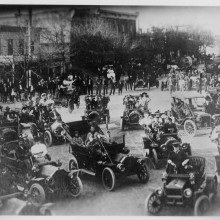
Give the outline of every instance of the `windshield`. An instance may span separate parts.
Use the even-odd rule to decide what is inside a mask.
[[[192,107],[198,109],[199,108],[203,108],[205,101],[206,100],[202,97],[197,98],[189,99],[188,98],[187,103]]]

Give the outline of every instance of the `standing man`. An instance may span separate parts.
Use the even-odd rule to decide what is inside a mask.
[[[115,80],[112,76],[111,78],[111,82],[110,80],[111,88],[110,95],[113,94],[114,96],[115,92]]]
[[[108,93],[108,78],[106,77],[104,78],[103,87],[103,95],[107,95]]]
[[[102,80],[100,76],[99,76],[96,83],[96,95],[99,94],[100,95],[101,94],[102,84]]]
[[[88,76],[86,83],[86,84],[88,95],[91,95],[89,94],[93,95],[93,80],[89,77]]]
[[[0,102],[4,101],[3,100],[3,80],[1,78],[0,85]]]
[[[120,80],[119,79],[118,86],[118,95],[122,94],[120,95],[122,95],[123,86],[124,86],[122,81]]]

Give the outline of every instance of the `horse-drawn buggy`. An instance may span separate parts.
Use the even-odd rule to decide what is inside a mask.
[[[185,127],[184,128],[185,133],[189,136],[195,136],[197,132],[198,129],[209,129],[213,128],[213,127],[219,119],[219,115],[215,115],[211,116],[210,114],[203,112],[204,108],[205,98],[201,94],[193,92],[189,93],[176,92],[172,96],[172,100],[173,98],[171,105],[172,105],[171,110],[172,114],[175,119],[177,125]]]
[[[217,180],[217,176],[214,174],[205,174],[205,158],[196,156],[188,157],[188,162],[185,166],[185,171],[178,174],[175,167],[168,172],[168,166],[174,166],[168,163],[167,172],[164,173],[162,178],[163,186],[155,190],[146,198],[145,205],[145,209],[149,214],[156,215],[161,211],[163,207],[170,206],[181,206],[194,209],[194,215],[198,216],[203,215],[207,212],[217,193],[218,184]]]
[[[90,142],[84,145],[78,145],[73,142],[70,145],[69,150],[73,157],[69,160],[69,169],[72,170],[79,169],[83,172],[101,179],[104,187],[106,190],[110,191],[114,190],[116,183],[117,179],[133,175],[137,175],[141,183],[147,183],[149,179],[149,175],[146,163],[145,158],[140,158],[129,154],[129,149],[125,145],[125,138],[123,134],[122,136],[110,137],[109,135],[105,135],[100,128],[96,127],[97,133],[96,137]],[[80,122],[76,128],[80,135],[83,140],[87,139],[86,138],[86,134],[90,132],[90,126],[87,121]]]
[[[109,96],[95,95],[86,95],[85,98],[86,108],[84,112],[84,116],[82,116],[83,121],[84,120],[88,120],[95,121],[98,123],[104,123],[106,124],[106,128],[108,129],[108,125],[110,121],[110,117],[109,113],[108,104],[110,100]]]
[[[61,163],[59,162],[52,161],[48,153],[45,144],[37,143],[30,148],[29,142],[27,142],[25,137],[18,137],[17,132],[11,129],[4,129],[1,134],[0,157],[0,172],[4,180],[4,185],[1,186],[1,190],[5,189],[6,191],[10,190],[14,191],[15,187],[22,191],[28,191],[29,196],[30,200],[33,204],[43,204],[46,200],[48,198],[52,196],[57,195],[67,194],[73,197],[79,196],[82,190],[82,184],[77,172],[69,172],[61,168]]]

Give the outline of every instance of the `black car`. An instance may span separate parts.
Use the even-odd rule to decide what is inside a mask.
[[[26,189],[28,190],[31,196],[30,200],[31,200],[33,204],[42,204],[46,201],[47,197],[61,193],[65,193],[65,192],[73,197],[79,196],[82,190],[82,184],[77,172],[68,172],[65,170],[60,168],[61,164],[54,161],[49,161],[47,156],[47,159],[43,158],[43,161],[38,161],[30,151],[30,150],[26,148],[24,140],[18,137],[16,132],[11,129],[6,129],[3,133],[0,148],[0,171],[3,179],[7,179],[6,186],[9,185],[14,189],[14,186],[19,187],[22,191]],[[38,154],[42,154],[41,150],[40,148]]]
[[[69,169],[71,170],[80,169],[81,171],[94,176],[101,177],[103,185],[106,190],[110,191],[114,190],[117,177],[123,177],[133,175],[137,175],[141,183],[147,183],[149,179],[148,167],[147,169],[145,158],[140,158],[129,154],[129,150],[125,147],[125,140],[124,135],[118,137],[110,138],[110,140],[103,139],[102,137],[98,138],[94,145],[90,146],[79,146],[70,144],[70,152],[73,156],[69,162]],[[89,131],[90,126],[82,121],[82,125],[77,127],[81,137],[85,136],[85,131]]]
[[[177,142],[182,142],[181,140],[176,133],[168,133],[166,134],[159,131],[158,132],[158,133],[154,135],[150,133],[146,133],[146,134],[143,138],[143,147],[145,151],[145,156],[151,159],[155,168],[159,168],[159,161],[163,159],[167,159],[172,151],[173,151],[173,143],[179,141]],[[189,156],[191,156],[191,147],[189,143],[181,143],[180,148],[182,150]]]
[[[181,206],[195,209],[194,210],[194,215],[204,215],[206,211],[208,211],[210,204],[213,200],[217,193],[218,184],[217,180],[217,176],[215,174],[207,175],[205,173],[205,158],[201,157],[193,156],[194,157],[189,157],[189,161],[187,167],[187,171],[184,173],[176,174],[175,172],[169,173],[165,173],[162,179],[163,183],[162,187],[155,190],[146,198],[145,205],[145,210],[150,214],[155,215],[159,213],[163,207],[168,206]]]
[[[100,124],[102,123],[106,124],[106,128],[108,129],[108,125],[110,121],[110,117],[109,110],[107,107],[110,100],[109,96],[95,95],[86,95],[85,98],[86,108],[84,112],[84,116],[82,116],[82,119],[85,120],[95,121]]]
[[[144,117],[144,114],[138,106],[137,108],[138,101],[140,97],[141,96],[126,95],[123,100],[123,104],[125,107],[125,109],[123,113],[123,116],[121,116],[120,125],[122,131],[123,131],[127,128],[132,127],[140,127],[139,121]]]

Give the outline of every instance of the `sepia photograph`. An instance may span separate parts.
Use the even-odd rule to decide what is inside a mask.
[[[84,4],[69,3],[47,4],[9,4],[5,1],[0,6],[0,216],[18,215],[25,216],[93,216],[137,216],[141,217],[158,216],[220,216],[220,208],[219,181],[220,175],[220,5],[198,5],[134,4],[121,5],[117,4]]]

